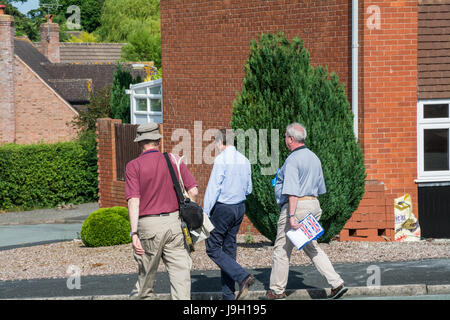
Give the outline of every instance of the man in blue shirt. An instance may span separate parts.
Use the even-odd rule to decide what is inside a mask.
[[[322,212],[317,196],[326,192],[326,188],[320,159],[310,150],[305,146],[306,130],[301,124],[293,123],[287,126],[285,134],[285,145],[291,152],[277,175],[275,186],[275,195],[276,201],[281,210],[277,230],[269,289],[264,299],[273,300],[286,298],[285,290],[288,280],[290,256],[294,246],[285,233],[291,229],[296,230],[300,227],[299,223],[307,214],[312,213],[319,222]],[[347,290],[341,277],[337,274],[325,252],[318,246],[317,241],[313,240],[306,245],[303,250],[331,286],[330,298],[336,299],[342,296]]]
[[[215,159],[213,167],[204,198],[204,211],[209,217],[215,228],[211,233],[209,238],[205,241],[207,255],[221,268],[222,294],[224,300],[243,299],[248,292],[248,287],[254,283],[254,277],[250,274],[236,262],[237,247],[236,242],[236,236],[244,216],[246,196],[252,192],[251,168],[249,160],[243,155],[237,151],[233,144],[234,136],[231,130],[222,129],[215,135],[215,144],[220,153]],[[235,282],[239,282],[239,293],[235,298]]]

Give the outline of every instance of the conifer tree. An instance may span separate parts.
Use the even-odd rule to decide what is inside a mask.
[[[122,119],[122,123],[130,123],[131,114],[130,113],[130,97],[125,90],[129,89],[131,84],[142,82],[142,78],[138,76],[134,79],[128,66],[123,68],[121,64],[117,62],[116,69],[113,76],[113,81],[110,99],[111,116],[115,119]]]
[[[321,159],[327,192],[318,197],[323,211],[320,221],[326,232],[318,241],[327,242],[337,235],[357,208],[364,193],[365,171],[363,153],[353,133],[353,116],[346,94],[344,85],[340,83],[337,75],[333,73],[329,74],[326,68],[311,66],[309,54],[302,41],[296,36],[290,43],[282,32],[277,34],[262,34],[258,39],[251,42],[250,54],[245,65],[245,75],[242,89],[234,102],[231,125],[233,129],[241,129],[245,131],[249,129],[267,129],[270,143],[270,129],[279,129],[279,166],[283,164],[290,151],[284,146],[284,135],[287,124],[298,122],[304,125],[308,133],[305,145]],[[257,163],[252,166],[253,192],[246,199],[246,214],[255,227],[265,236],[274,243],[280,211],[275,201],[274,190],[271,181],[275,175],[263,175],[261,169],[267,167],[258,158]],[[247,144],[245,153],[249,157],[249,145]],[[269,144],[267,154],[271,152]]]

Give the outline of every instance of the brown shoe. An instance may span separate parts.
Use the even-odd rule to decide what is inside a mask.
[[[344,286],[344,283],[341,284],[341,285],[334,289],[332,289],[330,295],[327,297],[330,299],[337,299],[343,296],[348,290],[349,289]]]
[[[285,293],[286,292],[280,293],[282,294],[277,294],[273,291],[272,290],[268,290],[266,294],[266,295],[261,298],[263,300],[285,300],[287,297]]]
[[[239,292],[236,298],[236,300],[241,300],[248,294],[248,290],[251,285],[255,282],[255,280],[254,276],[250,274],[245,278],[239,286]]]

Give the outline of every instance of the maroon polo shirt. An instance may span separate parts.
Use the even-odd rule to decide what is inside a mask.
[[[168,166],[163,154],[158,149],[152,149],[142,153],[139,157],[127,163],[125,175],[126,177],[125,194],[127,202],[131,198],[140,198],[139,216],[172,212],[178,210],[178,200],[173,185]],[[184,162],[181,162],[180,169],[181,174],[186,190],[196,187],[197,183]],[[178,171],[176,166],[171,158],[173,168],[178,178]]]

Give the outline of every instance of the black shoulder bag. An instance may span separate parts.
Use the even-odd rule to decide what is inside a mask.
[[[177,196],[179,203],[179,212],[182,219],[186,224],[189,230],[189,231],[194,230],[200,228],[203,224],[203,210],[201,206],[194,202],[190,199],[183,196],[180,185],[175,173],[167,152],[164,152],[164,156],[166,160],[173,183]]]

